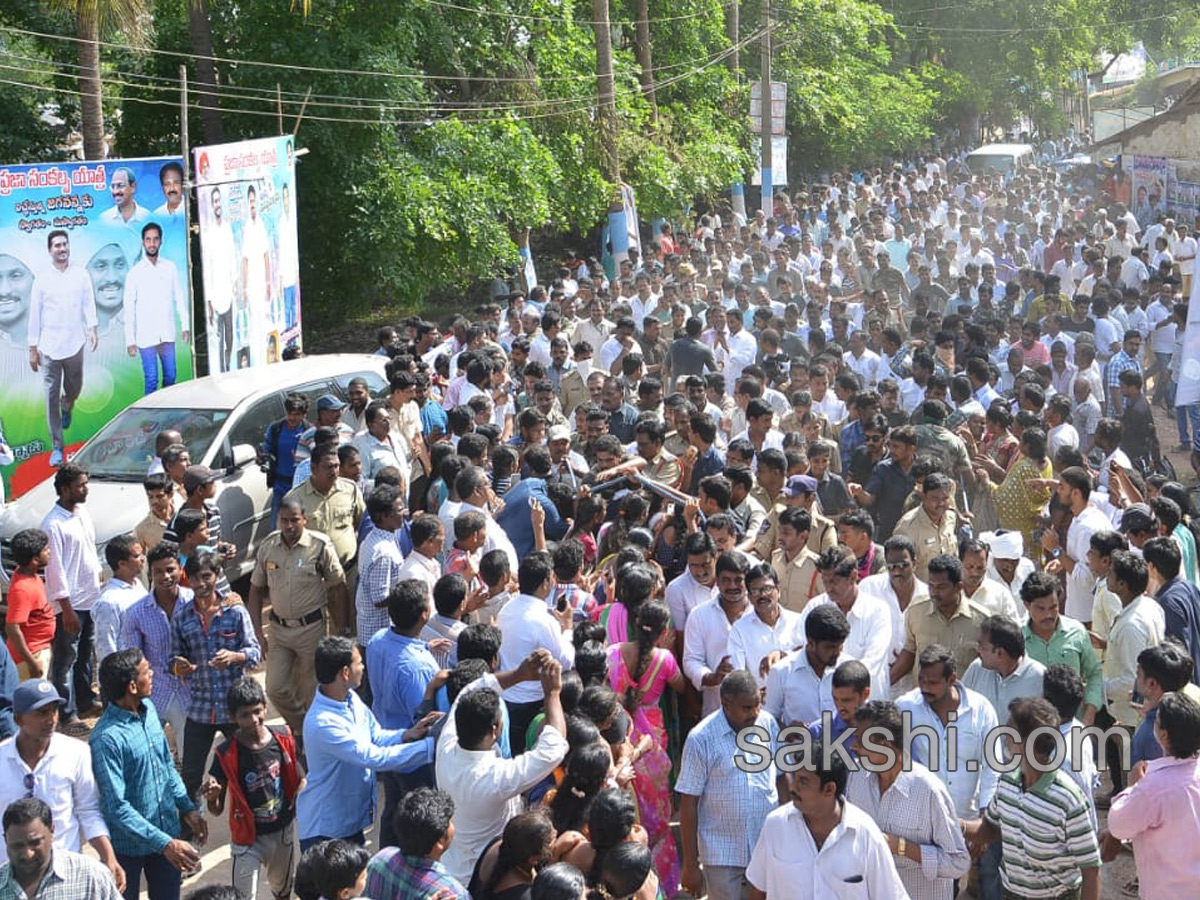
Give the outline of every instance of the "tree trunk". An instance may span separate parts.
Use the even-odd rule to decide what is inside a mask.
[[[635,5],[635,51],[640,69],[640,80],[645,95],[650,105],[653,119],[657,122],[657,111],[651,50],[648,5],[648,0],[636,0]]]
[[[597,89],[599,106],[597,122],[601,139],[601,171],[606,180],[614,184],[620,182],[618,153],[616,143],[616,121],[615,90],[608,0],[593,0],[593,15],[596,40],[597,70]]]
[[[224,130],[219,107],[219,95],[217,89],[217,75],[214,60],[212,34],[207,0],[190,0],[188,7],[190,41],[195,59],[196,93],[201,110],[201,124],[204,143],[209,145],[224,143]]]
[[[99,23],[96,11],[90,4],[78,3],[76,17],[77,36],[79,40],[77,53],[80,70],[79,76],[83,154],[85,160],[103,160],[106,156],[105,133],[100,73]]]

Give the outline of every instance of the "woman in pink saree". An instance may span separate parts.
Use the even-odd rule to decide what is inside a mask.
[[[633,628],[634,640],[615,644],[609,647],[609,677],[612,688],[620,695],[633,723],[630,739],[636,748],[644,736],[649,736],[648,749],[634,758],[634,786],[642,825],[646,831],[664,896],[671,897],[679,890],[680,867],[677,848],[670,826],[671,805],[670,772],[671,765],[667,750],[667,734],[659,701],[666,687],[680,693],[684,686],[684,677],[672,653],[660,645],[670,633],[670,612],[664,603],[649,600],[638,607]]]

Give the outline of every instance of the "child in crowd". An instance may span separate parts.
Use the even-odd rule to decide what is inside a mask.
[[[227,692],[228,709],[237,727],[235,735],[218,746],[203,790],[210,813],[217,816],[224,811],[227,796],[231,798],[229,816],[230,824],[233,885],[247,898],[256,898],[260,871],[265,864],[273,897],[283,900],[301,887],[294,883],[294,832],[295,798],[304,781],[298,765],[294,740],[287,726],[266,726],[267,700],[263,687],[250,677],[242,677]]]

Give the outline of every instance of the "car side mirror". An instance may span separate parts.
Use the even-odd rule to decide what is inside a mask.
[[[252,445],[246,444],[240,444],[234,446],[232,450],[233,460],[233,469],[239,469],[257,460],[257,451]]]

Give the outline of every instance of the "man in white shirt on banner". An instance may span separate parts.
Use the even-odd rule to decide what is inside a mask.
[[[240,268],[231,223],[224,217],[221,189],[217,186],[211,190],[210,199],[213,219],[203,231],[202,238],[203,262],[207,316],[210,329],[215,327],[215,351],[221,373],[230,370],[234,334],[233,315],[233,304],[237,288]]]
[[[273,299],[273,275],[271,255],[271,241],[258,209],[257,191],[252,185],[247,189],[246,196],[249,215],[243,224],[241,261],[242,289],[249,319],[250,357],[252,362],[265,359],[267,324],[273,320],[269,306]]]
[[[35,283],[28,323],[29,364],[33,372],[42,372],[47,406],[47,422],[52,441],[51,466],[61,466],[65,460],[63,432],[70,429],[75,402],[83,389],[84,343],[94,353],[98,345],[98,320],[92,280],[85,268],[70,263],[70,240],[66,231],[54,230],[46,238],[52,265],[39,274]]]
[[[185,344],[190,341],[190,327],[187,299],[177,267],[172,261],[161,257],[163,233],[161,226],[153,221],[143,226],[141,235],[143,255],[130,271],[125,284],[125,340],[130,357],[140,356],[143,370],[145,395],[152,393],[159,387],[159,362],[162,368],[162,388],[176,384],[175,338],[178,330]]]

